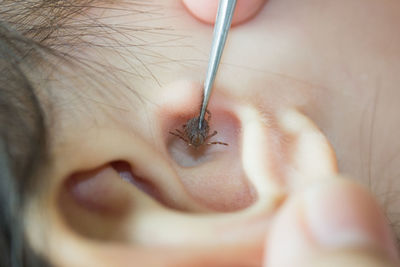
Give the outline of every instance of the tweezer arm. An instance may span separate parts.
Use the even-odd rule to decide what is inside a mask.
[[[205,114],[207,108],[213,85],[218,69],[225,44],[228,32],[230,28],[233,15],[236,4],[236,0],[220,0],[219,3],[216,20],[214,28],[213,39],[210,54],[209,63],[207,71],[206,78],[204,84],[204,91],[203,100],[200,112],[199,125],[199,129],[201,129]]]

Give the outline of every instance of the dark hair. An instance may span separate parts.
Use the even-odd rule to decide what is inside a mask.
[[[45,262],[36,255],[29,246],[24,233],[23,216],[21,212],[29,190],[33,188],[36,169],[45,158],[45,139],[46,135],[44,115],[33,87],[23,69],[25,67],[24,62],[36,49],[36,44],[13,30],[6,22],[0,21],[0,151],[0,266],[46,266]]]
[[[93,17],[84,25],[68,25],[69,19],[75,16],[84,15],[86,10],[91,8],[93,0],[3,0],[0,6],[0,267],[38,266],[43,267],[50,265],[45,259],[35,253],[30,245],[25,232],[23,209],[30,195],[33,195],[41,180],[36,178],[41,166],[48,162],[47,153],[47,132],[50,127],[49,106],[43,107],[44,103],[50,103],[41,97],[48,94],[41,88],[35,87],[35,82],[42,77],[40,71],[49,66],[54,70],[52,62],[62,62],[73,65],[78,62],[85,68],[87,64],[71,57],[61,50],[66,46],[70,47],[76,44],[80,45],[87,41],[79,38],[81,33],[80,27],[87,31],[92,25],[94,30],[99,35],[99,30]],[[104,0],[96,0],[96,7],[103,3],[105,7],[116,1]],[[109,33],[108,29],[103,32]]]
[[[33,76],[36,70],[46,55],[52,54],[50,46],[44,42],[59,28],[60,24],[90,1],[82,1],[76,6],[76,0],[53,1],[48,0],[14,1],[5,0],[1,2],[0,11],[0,267],[39,266],[49,266],[49,264],[32,250],[24,232],[23,208],[26,203],[29,194],[33,192],[38,181],[34,179],[40,166],[46,162],[46,139],[47,135],[46,118],[32,81]]]

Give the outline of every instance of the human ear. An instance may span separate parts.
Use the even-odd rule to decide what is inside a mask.
[[[27,216],[34,226],[30,233],[32,243],[56,263],[62,263],[67,266],[96,266],[131,265],[134,261],[139,266],[232,266],[236,264],[247,266],[257,265],[262,259],[263,244],[267,234],[269,221],[287,195],[317,179],[336,172],[335,156],[326,138],[309,119],[296,109],[286,108],[272,112],[266,108],[216,90],[209,107],[211,113],[210,128],[219,132],[213,139],[227,143],[228,146],[210,145],[194,150],[182,140],[168,133],[198,114],[199,84],[182,81],[173,84],[161,91],[147,114],[149,126],[135,132],[109,121],[85,131],[80,130],[66,139],[53,169],[48,175],[54,180],[43,198],[33,200]],[[52,230],[44,243],[38,233],[43,222],[37,211],[44,207],[48,210],[47,223]]]

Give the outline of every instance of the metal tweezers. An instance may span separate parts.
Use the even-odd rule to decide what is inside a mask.
[[[215,79],[225,44],[228,32],[230,28],[232,19],[236,4],[236,0],[220,0],[219,3],[216,20],[214,28],[213,39],[210,54],[209,62],[206,77],[204,84],[204,91],[203,100],[200,112],[199,123],[199,129],[201,129],[204,118]]]

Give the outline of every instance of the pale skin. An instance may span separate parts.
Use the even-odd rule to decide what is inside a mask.
[[[276,238],[267,235],[271,222],[285,218],[284,210],[290,210],[290,200],[278,217],[276,211],[284,198],[295,199],[313,184],[337,179],[337,172],[345,175],[372,190],[392,221],[399,220],[396,193],[400,188],[397,177],[400,164],[399,122],[400,78],[400,36],[395,25],[400,25],[400,2],[396,0],[328,0],[324,1],[302,0],[239,1],[238,10],[222,61],[209,109],[213,116],[209,129],[219,131],[214,140],[230,145],[209,145],[201,154],[189,152],[184,141],[168,133],[181,127],[190,118],[196,116],[201,100],[201,83],[204,78],[212,33],[212,16],[206,12],[215,1],[202,1],[206,7],[192,6],[190,1],[164,0],[142,5],[117,2],[107,7],[87,10],[87,16],[104,25],[112,25],[119,30],[98,32],[87,39],[99,46],[83,46],[70,52],[101,68],[86,69],[91,75],[65,70],[54,73],[50,85],[58,93],[52,95],[57,119],[52,129],[50,149],[53,161],[42,173],[48,187],[32,200],[26,212],[31,223],[29,235],[33,245],[59,266],[132,266],[132,261],[141,266],[261,266],[267,262],[264,254],[265,244]],[[51,227],[44,243],[41,233],[48,223]],[[72,182],[71,192],[65,186],[73,176],[79,183]],[[37,215],[44,205],[48,211],[45,217]],[[87,17],[83,15],[76,20],[85,22]]]

